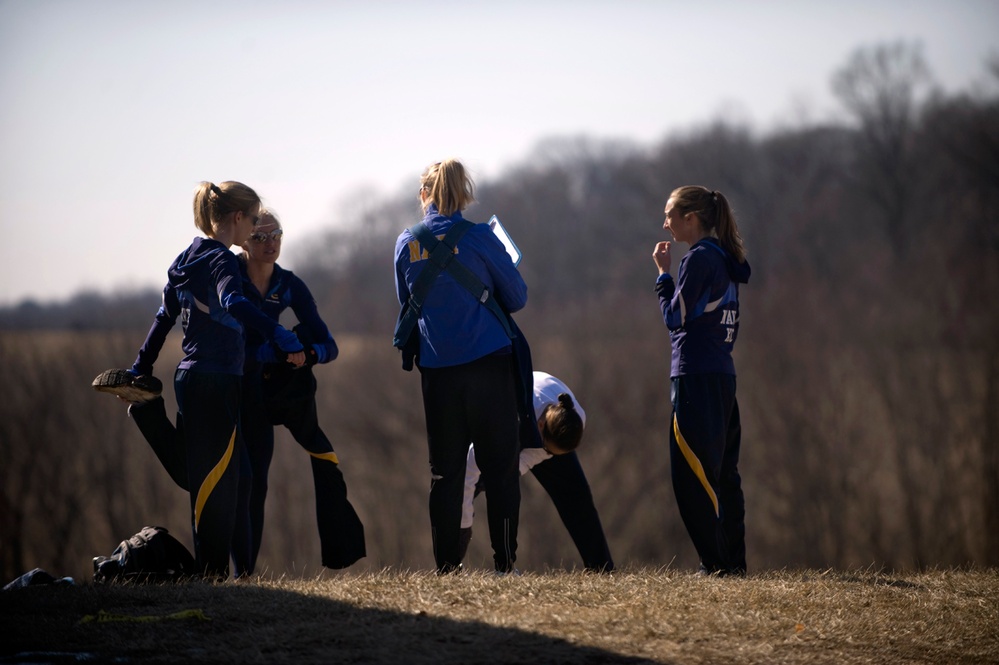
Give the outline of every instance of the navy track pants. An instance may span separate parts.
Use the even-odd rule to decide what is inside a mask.
[[[600,572],[612,572],[614,565],[590,488],[575,451],[554,456],[534,466],[531,471],[549,495],[560,517],[582,558],[585,569]]]
[[[462,365],[438,368],[420,368],[432,478],[429,502],[434,554],[438,572],[445,573],[458,569],[461,561],[460,527],[467,452],[474,440],[476,460],[487,495],[487,515],[496,571],[511,571],[516,557],[520,502],[518,414],[513,363],[511,354],[493,354]]]
[[[175,391],[184,426],[182,430],[186,449],[186,464],[192,516],[195,556],[198,569],[205,577],[223,579],[228,578],[230,547],[236,517],[240,464],[243,448],[239,430],[240,376],[234,375],[178,370],[175,375]]]
[[[724,574],[746,574],[745,526],[745,507],[738,466],[741,442],[741,425],[737,400],[735,376],[722,374],[692,374],[671,379],[671,397],[673,412],[670,434],[671,477],[680,514],[706,572]]]
[[[249,560],[249,572],[253,571],[261,545],[269,471],[274,449],[274,425],[285,425],[297,443],[309,454],[315,492],[315,503],[323,566],[335,569],[346,568],[366,555],[365,539],[363,525],[347,496],[347,487],[333,446],[319,425],[315,399],[316,381],[310,367],[296,370],[285,370],[279,378],[265,379],[258,372],[244,377],[244,397],[242,415],[242,430],[251,472],[249,481],[241,483],[240,496],[247,506],[248,525],[240,524],[233,545],[234,556]]]

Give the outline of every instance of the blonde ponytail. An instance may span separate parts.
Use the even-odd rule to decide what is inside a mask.
[[[449,217],[455,213],[463,210],[474,202],[474,184],[461,163],[455,159],[448,159],[434,163],[427,167],[421,177],[421,192],[425,192],[422,205],[425,213],[431,204],[436,205],[440,214]]]
[[[260,198],[253,189],[241,183],[234,181],[225,181],[218,185],[204,180],[196,187],[193,203],[194,220],[196,227],[206,235],[211,237],[215,235],[227,214],[238,211],[247,212],[260,203]]]

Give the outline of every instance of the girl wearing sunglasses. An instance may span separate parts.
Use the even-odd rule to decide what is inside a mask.
[[[285,310],[291,309],[298,321],[295,331],[306,346],[306,366],[295,370],[284,362],[281,349],[254,331],[248,331],[242,424],[252,475],[252,483],[240,483],[241,500],[247,502],[249,522],[237,533],[233,543],[233,551],[249,561],[249,572],[253,571],[261,545],[268,473],[274,450],[274,425],[284,425],[311,457],[322,564],[335,569],[347,567],[365,555],[365,541],[362,523],[347,498],[347,488],[333,447],[319,425],[315,397],[317,384],[311,366],[330,362],[338,356],[338,348],[326,324],[320,316],[314,298],[305,283],[293,273],[278,265],[283,235],[281,223],[272,209],[260,211],[260,222],[242,247],[239,262],[244,291],[249,299],[276,322]]]

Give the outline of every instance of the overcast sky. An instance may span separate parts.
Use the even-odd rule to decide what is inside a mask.
[[[525,159],[541,138],[582,135],[651,145],[669,134],[725,116],[760,130],[842,116],[829,88],[830,77],[858,47],[904,40],[919,43],[939,85],[952,93],[985,79],[985,58],[999,53],[999,1],[987,0],[684,2],[662,1],[401,2],[0,0],[0,197],[6,260],[0,266],[0,305],[64,299],[84,289],[107,292],[163,285],[168,264],[196,236],[191,209],[193,190],[200,180],[239,180],[251,186],[281,215],[287,232],[282,265],[294,269],[295,250],[321,227],[351,223],[342,213],[344,201],[362,189],[390,195],[413,186],[426,163],[452,155],[462,159],[481,182]],[[659,210],[652,210],[649,223],[660,225]]]

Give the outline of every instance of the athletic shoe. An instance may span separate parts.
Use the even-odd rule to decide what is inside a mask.
[[[493,574],[497,577],[506,577],[510,576],[517,577],[521,577],[521,572],[515,567],[509,570],[495,570]]]
[[[137,376],[127,369],[110,369],[100,374],[93,380],[92,385],[95,390],[116,395],[132,403],[144,403],[159,396],[162,391],[162,384],[160,380],[152,376]]]
[[[463,565],[464,564],[460,563],[456,565],[450,564],[443,567],[438,568],[436,572],[438,576],[453,575],[461,575],[463,572]]]

